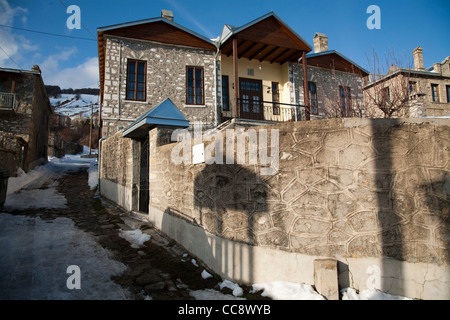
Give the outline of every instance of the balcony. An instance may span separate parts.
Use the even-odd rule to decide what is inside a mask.
[[[0,92],[0,111],[10,111],[15,112],[17,107],[17,104],[16,95],[12,93],[6,93]]]
[[[238,118],[242,119],[273,122],[292,122],[305,120],[309,109],[307,106],[296,104],[291,104],[268,101],[263,101],[252,99],[245,99],[241,98],[236,100],[238,101],[239,114]]]

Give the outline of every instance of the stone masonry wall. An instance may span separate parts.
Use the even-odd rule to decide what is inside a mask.
[[[121,127],[125,128],[140,116],[154,106],[169,97],[189,121],[201,121],[206,124],[213,125],[215,120],[215,97],[214,64],[215,55],[214,51],[143,41],[108,36],[106,44],[105,79],[103,106],[104,137],[112,136]],[[125,100],[126,86],[127,64],[128,59],[147,61],[146,101],[142,102]],[[205,104],[200,106],[186,105],[186,66],[199,66],[204,68],[204,82]],[[120,86],[120,97],[121,105],[119,110],[119,84]]]
[[[448,265],[449,259],[450,127],[445,120],[335,119],[265,126],[261,129],[279,129],[279,171],[271,176],[260,176],[261,165],[188,164],[174,165],[170,158],[176,143],[159,147],[151,155],[150,206],[154,207],[204,227],[206,231],[223,238],[258,246],[315,256],[358,258],[363,257],[389,257],[401,261],[430,263]]]
[[[326,69],[318,67],[307,66],[308,76],[308,81],[316,83],[318,106],[318,114],[311,114],[311,119],[338,118],[342,117],[340,114],[340,97],[339,86],[349,87],[351,92],[351,107],[355,116],[360,116],[360,112],[363,101],[362,86],[362,80],[360,75],[352,73],[338,71],[330,69]],[[305,106],[303,84],[303,74],[301,65],[294,63],[289,63],[290,77],[294,76],[295,79],[291,80],[291,104],[296,102]],[[293,89],[295,85],[296,90]]]

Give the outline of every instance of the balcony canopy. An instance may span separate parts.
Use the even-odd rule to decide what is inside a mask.
[[[238,58],[247,58],[250,60],[255,59],[261,62],[265,61],[282,64],[289,61],[297,62],[302,55],[303,51],[308,52],[312,50],[310,45],[274,13],[271,12],[241,27],[234,27],[229,25],[225,25],[220,39],[221,53],[230,57],[233,53],[233,39],[237,39],[238,54]]]

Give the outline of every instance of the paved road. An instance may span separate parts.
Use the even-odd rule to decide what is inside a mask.
[[[88,187],[88,175],[86,169],[75,172],[70,172],[58,177],[57,191],[67,199],[67,208],[47,209],[30,209],[5,213],[0,215],[7,223],[0,224],[0,241],[3,249],[0,255],[0,299],[192,299],[191,291],[207,289],[217,289],[220,278],[216,276],[205,280],[200,276],[205,267],[198,267],[191,263],[191,259],[180,246],[146,223],[130,218],[126,212],[105,199],[95,197],[95,192]],[[88,259],[91,263],[89,275],[86,275],[86,267],[80,266],[82,283],[81,290],[70,290],[66,288],[66,281],[70,274],[61,273],[52,275],[54,268],[60,264],[65,267],[70,259],[76,259],[85,254],[91,255]],[[139,248],[133,248],[130,243],[119,235],[120,231],[138,229],[152,237]],[[100,259],[104,254],[110,263],[107,267],[101,266],[102,260],[94,263],[96,258]],[[63,287],[52,294],[52,285]],[[115,270],[109,270],[111,263],[119,274],[113,275]],[[44,277],[39,270],[47,270]]]

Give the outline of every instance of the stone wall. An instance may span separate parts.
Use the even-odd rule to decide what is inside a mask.
[[[311,119],[339,118],[343,117],[341,112],[339,85],[350,88],[351,96],[351,112],[352,116],[360,117],[365,115],[361,114],[363,101],[362,86],[362,79],[360,75],[353,73],[337,71],[338,70],[309,66],[307,67],[308,77],[308,81],[316,83],[317,93],[318,110],[317,114],[311,114]],[[301,65],[294,63],[289,63],[289,71],[290,77],[294,76],[294,80],[291,80],[291,103],[299,103],[305,106],[303,84],[303,74]]]
[[[158,148],[150,170],[155,183],[151,184],[151,204],[163,210],[170,208],[189,216],[209,232],[232,240],[313,255],[356,257],[373,257],[385,255],[396,259],[417,262],[448,263],[447,229],[449,204],[448,194],[450,129],[447,122],[433,123],[347,119],[343,121],[315,121],[264,127],[264,129],[278,129],[280,138],[280,168],[274,176],[261,176],[259,165],[173,165],[170,159],[173,145]]]
[[[215,55],[214,51],[143,41],[107,36],[106,47],[105,76],[105,82],[103,102],[103,136],[107,137],[113,135],[120,127],[125,128],[140,116],[154,106],[168,98],[170,98],[189,121],[201,121],[206,124],[214,125],[215,119],[215,96],[214,63]],[[147,62],[146,101],[142,102],[125,100],[126,89],[127,59],[135,59]],[[204,68],[204,80],[205,104],[200,106],[187,105],[186,100],[186,66],[199,66]],[[119,91],[120,93],[120,108],[119,105]]]
[[[18,171],[19,167],[23,167],[23,164],[25,160],[27,148],[27,143],[22,139],[10,133],[2,132],[0,130],[0,155],[1,163],[0,167],[8,170],[11,177],[16,176]]]
[[[248,164],[249,149],[246,143],[246,164],[173,164],[173,153],[180,144],[166,144],[169,140],[160,138],[169,134],[154,128],[150,133],[150,191],[149,220],[204,261],[217,272],[227,278],[246,283],[282,280],[314,284],[313,261],[317,258],[333,258],[339,260],[339,286],[362,289],[374,287],[383,291],[415,298],[450,299],[449,282],[449,222],[450,128],[446,120],[380,119],[336,119],[283,124],[254,128],[256,134],[262,129],[279,131],[279,169],[274,175],[261,175],[262,164]],[[118,135],[104,141],[102,155],[107,154],[111,159],[101,163],[101,175],[108,181],[115,181],[114,186],[125,185],[131,191],[133,184],[129,177],[134,163],[129,151],[131,142]],[[224,152],[226,156],[227,132],[222,132]],[[204,139],[206,151],[215,138]],[[133,195],[129,191],[124,202],[131,202]],[[235,151],[227,157],[238,158]],[[261,149],[270,154],[271,147]]]

